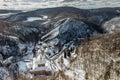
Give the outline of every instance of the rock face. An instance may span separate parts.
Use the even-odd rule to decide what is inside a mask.
[[[55,80],[61,80],[59,79],[65,80],[69,79],[70,80],[110,80],[115,79],[113,80],[118,80],[120,76],[119,73],[120,63],[119,65],[120,58],[119,60],[120,46],[119,48],[120,43],[119,28],[119,24],[120,8],[111,8],[91,9],[87,10],[79,9],[71,7],[56,7],[58,8],[53,8],[41,9],[27,12],[23,12],[15,14],[3,19],[0,19],[0,66],[5,71],[1,71],[0,76],[4,73],[8,76],[10,76],[10,79],[17,80],[18,78],[21,80],[25,79],[32,80],[37,80],[39,79],[44,80],[48,79]]]

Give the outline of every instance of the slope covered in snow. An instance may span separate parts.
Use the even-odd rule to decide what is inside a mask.
[[[119,54],[120,50],[119,45],[119,34],[120,30],[119,23],[119,18],[120,13],[119,12],[120,8],[111,8],[89,9],[80,9],[72,7],[58,7],[54,8],[49,8],[41,9],[25,12],[14,14],[3,19],[2,17],[0,20],[0,55],[1,53],[0,61],[0,65],[2,69],[0,75],[6,74],[5,78],[10,75],[10,79],[15,80],[19,78],[19,79],[24,80],[24,78],[29,79],[27,80],[38,79],[52,79],[59,80],[60,78],[63,80],[68,80],[66,79],[73,80],[82,80],[111,79],[112,76],[115,79],[111,73],[111,72],[107,71],[108,68],[115,73],[116,79],[120,76],[116,74],[120,72],[117,68],[118,65],[119,69],[119,63],[117,64],[116,61],[119,61]],[[103,51],[105,51],[104,56],[108,58],[109,59],[103,59]],[[101,70],[103,70],[104,75],[101,78]],[[114,65],[113,68],[112,68],[108,65]],[[100,68],[100,64],[102,67],[106,67],[104,68]],[[112,70],[115,68],[116,72]],[[109,76],[107,72],[111,74]],[[93,55],[91,55],[95,53],[97,54]],[[106,65],[103,64],[105,63]]]

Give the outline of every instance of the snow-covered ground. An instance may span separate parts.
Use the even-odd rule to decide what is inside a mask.
[[[38,20],[43,20],[48,18],[48,17],[44,15],[41,17],[28,17],[26,21],[23,22],[30,22]]]
[[[85,72],[84,71],[80,69],[68,70],[66,69],[70,68],[70,58],[64,58],[64,51],[63,53],[61,49],[61,52],[56,55],[57,54],[53,53],[58,51],[52,51],[51,46],[49,48],[47,44],[39,45],[37,46],[41,48],[35,53],[38,54],[36,57],[34,57],[32,51],[34,47],[34,43],[33,45],[32,43],[28,45],[22,44],[18,44],[19,48],[20,46],[20,51],[22,51],[27,45],[27,50],[29,50],[25,53],[29,55],[23,57],[24,60],[18,62],[19,67],[19,71],[24,73],[25,72],[29,71],[48,70],[52,71],[52,72],[61,70],[65,70],[65,75],[70,76],[68,77],[74,78],[78,80],[84,80],[85,76]],[[112,3],[113,0],[109,0],[108,2],[105,2],[105,0],[100,1],[86,0],[87,1],[81,0],[76,0],[73,2],[64,2],[64,0],[42,0],[39,2],[30,2],[32,1],[26,2],[19,1],[17,2],[11,1],[5,2],[1,1],[0,4],[0,9],[4,9],[21,10],[31,10],[41,8],[55,7],[62,6],[72,6],[80,8],[91,8],[106,7],[110,7],[110,6],[114,7],[119,6],[120,1],[116,0],[116,2]],[[47,37],[48,40],[53,38],[57,36],[59,32],[59,26],[48,33],[44,35],[41,39],[43,39]],[[31,22],[31,21],[47,19],[48,17],[44,15],[42,16],[44,17],[28,17],[25,22]],[[11,15],[13,13],[8,13],[4,14],[0,14],[0,17],[7,16]],[[74,53],[70,54],[72,55],[71,60],[72,58],[74,59],[77,55]],[[45,66],[43,67],[38,68],[39,63],[40,64],[45,64]],[[3,47],[3,50],[6,51],[8,46],[4,46],[6,47]],[[27,76],[32,77],[33,77],[33,75],[29,73],[28,74]],[[111,29],[113,29],[116,27],[112,26]],[[51,56],[48,56],[49,52]],[[8,36],[14,38],[16,37]],[[59,25],[59,21],[58,24],[56,25]],[[46,59],[47,55],[48,57],[48,60],[47,57]],[[55,47],[53,46],[52,46],[53,48]],[[75,45],[70,45],[73,46]],[[66,25],[68,25],[67,23]],[[108,4],[110,5],[107,5]],[[65,28],[64,29],[65,31]],[[45,47],[47,48],[44,48]],[[63,48],[64,50],[64,47]],[[42,52],[43,51],[45,52]],[[43,54],[45,55],[42,55]]]
[[[13,14],[15,13],[3,13],[5,14],[0,14],[0,18],[4,18],[8,17]]]

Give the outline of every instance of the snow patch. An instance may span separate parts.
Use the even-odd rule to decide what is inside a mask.
[[[28,17],[26,21],[23,22],[30,22],[38,20],[44,20],[48,18],[48,16],[44,15],[40,16],[42,17]]]
[[[25,62],[21,61],[19,62],[18,63],[20,73],[21,72],[25,72],[27,70],[27,66]]]
[[[79,69],[74,69],[76,70],[67,70],[65,71],[65,75],[69,76],[69,78],[76,80],[85,80],[85,72],[84,71]]]
[[[6,18],[13,14],[16,14],[14,13],[3,13],[5,14],[0,14],[0,18]]]
[[[31,22],[37,20],[42,20],[42,18],[40,17],[28,17],[26,21],[23,22]]]
[[[43,15],[43,19],[47,19],[49,17],[47,15]]]

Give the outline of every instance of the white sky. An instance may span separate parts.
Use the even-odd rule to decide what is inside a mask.
[[[28,2],[24,2],[20,0],[17,0],[19,2],[14,2],[15,0],[11,0],[11,2],[3,2],[3,0],[0,0],[0,9],[6,9],[21,10],[31,10],[41,8],[55,7],[64,6],[71,6],[79,8],[83,8],[87,9],[92,8],[109,7],[120,7],[119,3],[120,5],[120,0],[107,0],[109,1],[103,0],[85,0],[87,1],[81,0],[75,0],[71,2],[63,2],[63,0],[23,0]],[[36,1],[38,1],[40,2],[35,2]],[[30,1],[35,1],[34,2],[33,2]],[[68,1],[70,0],[66,0]]]

